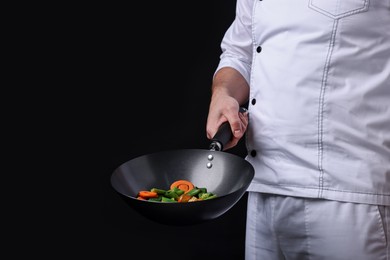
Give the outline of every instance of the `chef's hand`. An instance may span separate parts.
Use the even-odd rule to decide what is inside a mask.
[[[248,117],[248,113],[245,109],[240,111],[240,106],[238,102],[233,98],[229,96],[221,96],[217,98],[212,100],[210,104],[206,127],[207,137],[208,139],[212,139],[217,132],[222,123],[228,121],[230,125],[232,133],[232,139],[223,146],[223,150],[229,149],[237,145],[239,141],[243,136],[247,128],[249,119]]]

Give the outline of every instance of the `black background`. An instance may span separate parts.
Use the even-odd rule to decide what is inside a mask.
[[[46,243],[52,247],[59,247],[56,254],[77,257],[104,257],[112,259],[244,259],[244,247],[247,194],[229,211],[215,220],[191,226],[168,226],[156,223],[143,217],[127,206],[111,187],[110,177],[114,170],[123,163],[139,156],[165,150],[193,148],[208,149],[209,141],[206,137],[206,124],[212,76],[217,66],[221,52],[220,43],[225,31],[235,17],[235,0],[203,0],[195,1],[129,3],[125,5],[105,5],[85,7],[77,13],[77,17],[83,17],[72,40],[64,39],[65,45],[77,49],[78,57],[67,70],[72,77],[64,77],[67,86],[63,88],[62,97],[69,96],[66,107],[77,115],[71,119],[72,125],[61,125],[67,131],[63,141],[67,156],[58,163],[77,186],[66,190],[62,196],[77,197],[70,210],[58,209],[64,220],[58,221],[49,234],[63,237],[62,242],[55,240]],[[245,153],[244,145],[241,141],[238,146],[227,151],[243,157]],[[69,94],[66,89],[77,85],[76,90]],[[69,165],[70,158],[77,162],[77,166]]]
[[[3,131],[8,130],[3,136],[6,163],[10,168],[3,171],[4,207],[2,212],[5,242],[4,247],[12,256],[25,255],[48,259],[151,259],[232,259],[237,260],[244,259],[246,208],[246,193],[233,208],[217,219],[197,225],[181,227],[158,224],[146,219],[127,206],[111,187],[110,178],[115,169],[127,161],[139,156],[161,151],[179,149],[208,149],[209,141],[206,136],[206,122],[210,97],[211,80],[219,61],[221,39],[235,16],[235,0],[201,0],[197,1],[143,1],[119,3],[98,2],[39,4],[21,6],[7,23],[12,29],[12,37],[6,37],[14,48],[6,51],[13,59],[7,61],[5,73],[11,80],[4,87]],[[245,151],[243,142],[228,152],[244,157]]]

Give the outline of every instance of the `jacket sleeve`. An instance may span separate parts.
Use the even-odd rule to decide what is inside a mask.
[[[255,0],[237,0],[236,7],[236,15],[234,20],[225,33],[221,43],[222,54],[220,56],[220,61],[215,72],[224,67],[231,67],[239,71],[249,84],[250,80],[250,74],[252,59],[253,48],[252,45],[252,11]]]

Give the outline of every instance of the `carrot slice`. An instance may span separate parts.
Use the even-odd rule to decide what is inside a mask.
[[[170,189],[174,189],[176,187],[182,190],[186,193],[191,190],[195,187],[193,183],[187,180],[185,180],[181,179],[174,182],[170,185]]]
[[[192,197],[192,196],[189,195],[185,193],[183,194],[179,197],[178,202],[182,203],[189,202]]]
[[[153,198],[158,197],[158,196],[157,192],[148,191],[146,190],[141,190],[143,191],[139,191],[138,196],[142,197],[143,198]]]

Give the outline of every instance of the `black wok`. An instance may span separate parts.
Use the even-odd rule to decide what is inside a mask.
[[[233,207],[244,194],[254,176],[254,167],[244,159],[238,156],[222,151],[223,146],[231,136],[229,125],[224,123],[210,145],[209,150],[195,149],[183,149],[154,153],[138,157],[124,163],[115,170],[111,177],[111,183],[113,188],[128,205],[145,217],[159,223],[169,225],[187,225],[200,223],[217,218]],[[143,201],[136,198],[137,194],[140,190],[148,190],[152,188],[169,189],[170,184],[179,179],[185,179],[191,181],[196,187],[204,187],[218,196],[213,199],[202,201],[182,203],[170,203]]]

